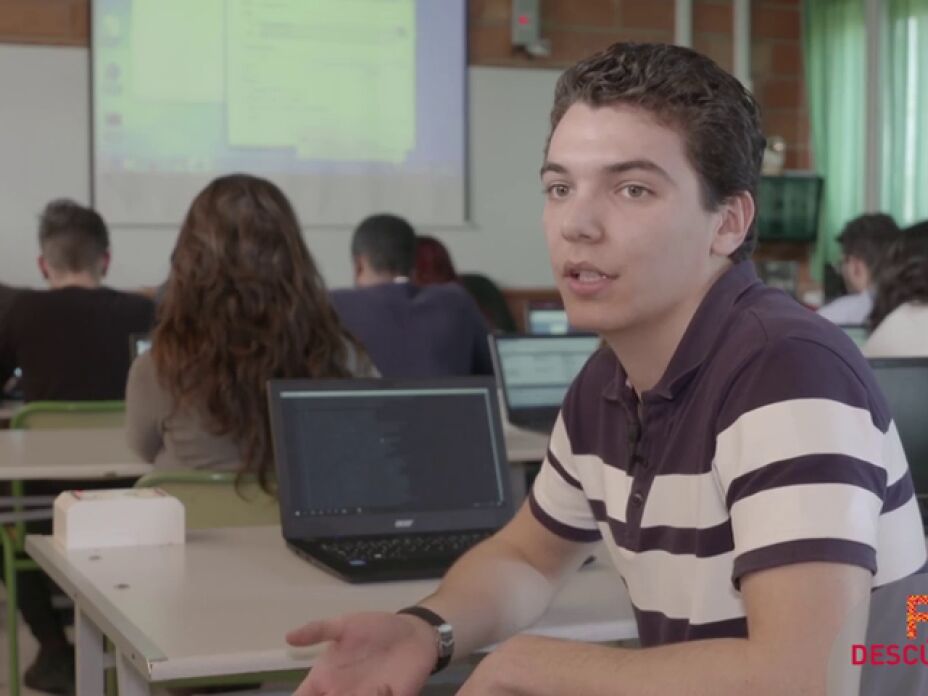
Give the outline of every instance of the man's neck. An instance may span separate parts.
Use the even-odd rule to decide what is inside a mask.
[[[356,281],[357,287],[370,287],[388,284],[408,282],[409,278],[406,276],[395,276],[390,273],[384,273],[380,274],[369,274],[365,277]]]
[[[713,285],[730,267],[726,264],[709,277],[702,287],[667,313],[646,324],[631,327],[608,335],[604,334],[603,338],[610,346],[627,374],[629,382],[639,396],[657,385],[665,373],[686,331],[703,299]]]
[[[90,289],[100,288],[101,280],[98,276],[88,272],[67,272],[50,275],[48,282],[51,289],[60,289],[70,287],[78,287]]]

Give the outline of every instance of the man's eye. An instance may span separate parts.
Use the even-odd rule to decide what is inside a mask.
[[[566,185],[562,184],[553,184],[545,188],[546,194],[551,197],[556,198],[563,198],[569,193],[569,189]]]

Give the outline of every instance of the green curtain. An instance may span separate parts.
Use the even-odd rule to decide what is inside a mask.
[[[888,0],[884,6],[886,14],[881,44],[882,62],[881,68],[882,110],[882,154],[880,169],[882,209],[894,216],[901,226],[928,218],[928,0]]]
[[[846,221],[865,210],[865,184],[866,142],[865,138],[866,44],[865,10],[863,0],[804,0],[804,33],[805,70],[815,170],[824,177],[823,205],[820,222],[819,236],[813,261],[813,273],[818,274],[825,263],[832,263],[840,259],[840,249],[835,239]]]

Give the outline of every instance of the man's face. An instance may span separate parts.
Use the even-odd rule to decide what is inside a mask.
[[[546,198],[543,220],[554,275],[572,326],[609,336],[632,328],[649,326],[667,317],[687,299],[703,291],[726,259],[711,253],[723,214],[703,209],[698,176],[686,156],[682,136],[640,108],[619,104],[595,108],[581,102],[570,107],[552,135],[542,176]]]
[[[846,286],[847,290],[852,293],[859,293],[868,289],[871,281],[869,269],[865,261],[857,256],[851,255],[843,256],[840,270]]]

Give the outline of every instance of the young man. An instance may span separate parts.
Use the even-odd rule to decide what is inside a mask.
[[[894,241],[900,237],[900,230],[891,216],[884,214],[866,214],[853,219],[847,223],[838,239],[842,250],[842,260],[840,268],[848,293],[821,307],[817,313],[838,325],[862,325],[867,323],[873,307],[873,297],[877,272],[885,255]]]
[[[40,245],[39,270],[49,286],[47,291],[21,290],[12,301],[0,328],[0,383],[6,380],[16,367],[22,368],[22,388],[25,400],[94,400],[123,399],[130,358],[129,334],[149,332],[153,322],[154,306],[150,300],[138,294],[120,292],[101,285],[110,261],[108,230],[98,212],[66,200],[57,200],[48,204],[41,216],[38,236]]]
[[[457,284],[430,285],[422,288],[409,281],[415,262],[416,235],[410,224],[400,217],[384,214],[367,217],[354,232],[351,249],[356,289],[332,291],[331,300],[342,323],[366,348],[377,368],[384,377],[430,377],[477,374],[493,374],[487,339],[487,327],[474,300]]]
[[[123,400],[130,359],[129,335],[150,331],[154,310],[152,302],[140,295],[118,292],[100,285],[110,263],[108,230],[98,213],[68,200],[50,202],[41,215],[39,230],[40,255],[37,264],[50,290],[18,290],[0,326],[0,384],[4,384],[17,366],[22,369],[21,387],[25,400]],[[61,694],[74,692],[74,652],[66,638],[60,618],[51,605],[51,584],[42,573],[30,573],[19,584],[19,608],[41,647],[38,656],[24,674],[24,683],[32,689]],[[95,482],[32,482],[26,491],[33,495],[54,495],[67,488],[93,486]],[[50,523],[29,523],[29,533],[51,533]]]
[[[758,281],[748,257],[754,242],[754,199],[764,145],[756,103],[739,83],[704,56],[676,46],[617,44],[569,69],[558,82],[542,178],[547,194],[544,223],[552,264],[572,326],[598,331],[609,346],[593,355],[569,391],[530,499],[502,531],[461,558],[414,614],[365,613],[309,624],[287,636],[294,645],[332,641],[297,694],[415,694],[452,644],[454,657],[498,641],[459,693],[472,695],[824,694],[829,653],[845,618],[877,586],[911,575],[925,564],[925,545],[908,469],[887,408],[860,353],[836,328]],[[601,539],[609,550],[635,607],[642,650],[629,650],[514,634],[542,615],[556,588]]]

